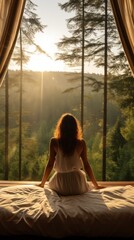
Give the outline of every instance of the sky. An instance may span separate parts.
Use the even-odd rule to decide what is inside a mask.
[[[31,61],[27,64],[26,68],[31,70],[40,71],[76,71],[73,68],[73,70],[66,66],[63,61],[57,61],[55,60],[56,56],[55,53],[59,51],[58,50],[56,44],[63,36],[67,36],[69,33],[66,24],[66,19],[67,19],[73,16],[73,13],[67,13],[58,6],[58,3],[64,3],[68,0],[33,0],[31,1],[37,5],[36,9],[36,13],[40,19],[41,23],[48,26],[44,29],[44,33],[40,33],[36,35],[35,39],[36,43],[40,45],[43,49],[45,51],[50,55],[50,58],[46,56],[37,54],[32,56]],[[96,68],[92,65],[88,65],[88,66],[84,68],[87,69],[87,72],[92,73],[102,73],[103,75],[103,69],[100,69]]]
[[[37,9],[36,13],[37,13],[40,19],[42,24],[47,25],[46,29],[45,27],[44,29],[44,33],[41,33],[37,34],[35,39],[38,44],[49,54],[51,58],[45,57],[44,55],[40,56],[38,54],[32,57],[30,64],[28,64],[29,69],[30,67],[31,69],[33,65],[35,65],[34,69],[44,70],[48,70],[65,71],[70,69],[61,61],[55,61],[56,56],[55,55],[55,54],[58,50],[56,44],[62,37],[63,35],[67,35],[68,31],[66,25],[66,19],[70,17],[72,15],[68,13],[66,13],[62,10],[60,8],[58,5],[59,1],[61,3],[67,2],[64,0],[33,0],[31,1],[37,5]],[[40,65],[36,63],[37,59],[39,60],[40,58]]]

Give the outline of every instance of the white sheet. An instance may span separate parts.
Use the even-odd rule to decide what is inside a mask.
[[[47,183],[43,189],[33,185],[18,185],[10,187],[7,187],[0,189],[0,235],[17,235],[15,234],[24,235],[37,235],[56,238],[72,236],[83,236],[90,237],[105,236],[112,237],[116,236],[130,237],[134,237],[134,188],[130,185],[109,187],[99,190],[94,189],[87,193],[75,196],[59,196],[53,191],[49,189]]]

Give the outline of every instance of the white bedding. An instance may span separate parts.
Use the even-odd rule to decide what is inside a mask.
[[[44,189],[33,185],[17,185],[0,189],[0,235],[35,235],[58,238],[72,236],[95,237],[99,236],[114,237],[120,236],[127,237],[134,237],[134,187],[130,185],[109,187],[99,190],[92,189],[90,192],[80,195],[74,196],[59,196],[53,191],[49,189],[47,183]]]

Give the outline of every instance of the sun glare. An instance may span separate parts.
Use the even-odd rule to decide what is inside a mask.
[[[30,59],[29,63],[27,63],[26,67],[28,70],[37,71],[61,71],[59,72],[68,71],[80,71],[81,69],[80,65],[79,67],[78,65],[77,68],[73,67],[72,68],[66,65],[65,64],[64,62],[59,60],[55,60],[55,55],[58,50],[56,44],[55,45],[56,39],[54,42],[54,36],[52,35],[45,35],[41,33],[38,33],[35,38],[36,42],[43,50],[43,51],[47,53],[45,54],[34,53]],[[96,72],[102,74],[103,74],[103,68],[101,68],[99,69],[94,66],[93,63],[85,63],[85,72],[89,72],[91,73]]]
[[[57,50],[57,49],[54,43],[52,35],[51,37],[44,36],[41,32],[40,34],[36,35],[36,37],[35,39],[37,44],[43,49],[44,53],[41,54],[36,52],[31,56],[30,60],[27,64],[26,68],[33,71],[63,71],[65,70],[65,66],[64,62],[59,60],[55,60],[55,57],[54,57]]]
[[[39,55],[35,54],[37,55],[33,55],[30,60],[28,64],[27,63],[27,68],[33,71],[63,71],[64,69],[64,63],[61,61],[56,61],[51,58],[46,56],[42,54],[37,54]]]

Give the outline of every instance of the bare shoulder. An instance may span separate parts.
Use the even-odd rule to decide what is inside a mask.
[[[56,146],[58,145],[58,139],[53,137],[50,139],[50,145],[55,147]]]
[[[85,149],[86,145],[86,143],[84,139],[79,139],[81,140],[78,140],[77,144],[77,148],[79,152],[83,151]]]
[[[84,139],[79,139],[78,141],[78,145],[82,146],[86,145],[86,143]]]

